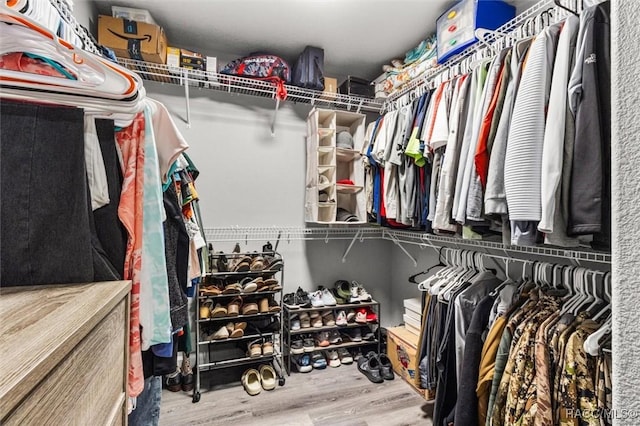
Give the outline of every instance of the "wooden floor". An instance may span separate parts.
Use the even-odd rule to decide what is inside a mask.
[[[216,385],[211,378],[216,372],[202,372],[201,401],[192,404],[191,393],[163,391],[160,424],[170,426],[187,425],[282,426],[286,425],[297,426],[311,425],[318,426],[372,426],[431,425],[432,405],[427,403],[405,382],[396,375],[395,380],[379,384],[372,383],[358,371],[356,365],[352,365],[316,370],[306,374],[294,373],[287,377],[285,385],[269,392],[263,391],[257,396],[249,396],[238,382],[222,386]],[[215,390],[206,389],[213,386]]]

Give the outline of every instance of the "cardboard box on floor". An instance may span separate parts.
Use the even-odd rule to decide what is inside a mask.
[[[159,26],[143,22],[133,21],[103,15],[98,16],[98,43],[112,49],[118,57],[128,58],[150,62],[154,63],[165,64],[167,55],[167,40],[164,30]]]
[[[388,335],[387,340],[387,355],[390,359],[393,367],[394,372],[400,376],[414,388],[421,396],[425,397],[425,390],[420,388],[418,351],[417,347],[419,338],[418,336],[410,332],[403,327],[394,327],[387,330]]]

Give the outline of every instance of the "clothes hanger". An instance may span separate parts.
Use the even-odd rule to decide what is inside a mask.
[[[603,279],[604,296],[603,300],[605,304],[599,312],[595,314],[592,318],[594,321],[598,321],[605,314],[611,311],[611,282],[610,278],[611,278],[610,272],[605,272]]]
[[[561,0],[554,0],[554,2],[555,6],[568,12],[576,16],[579,16],[579,14],[575,11],[565,6],[561,3]]]
[[[3,25],[3,36],[0,42],[0,54],[12,52],[26,52],[35,54],[54,61],[58,63],[75,75],[76,80],[27,73],[9,70],[0,70],[0,81],[8,83],[12,86],[45,91],[47,88],[59,93],[66,93],[111,99],[126,99],[136,96],[142,82],[139,77],[122,67],[116,64],[107,63],[104,59],[75,47],[26,17],[17,15],[5,6],[0,4],[0,25]]]
[[[438,252],[438,262],[437,264],[430,267],[425,270],[410,276],[408,279],[409,282],[415,284],[420,284],[415,280],[418,276],[427,274],[432,270],[437,267],[442,267],[447,266],[443,263],[442,258],[442,253],[443,247],[440,247],[439,251]]]

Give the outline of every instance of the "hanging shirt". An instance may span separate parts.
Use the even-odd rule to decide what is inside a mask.
[[[485,215],[505,216],[508,212],[504,182],[504,168],[507,145],[508,135],[511,123],[512,111],[516,93],[518,89],[523,62],[527,50],[532,40],[527,40],[520,41],[512,48],[511,71],[511,77],[509,81],[502,111],[500,116],[493,147],[490,157],[487,179],[487,185],[485,189]]]
[[[546,112],[557,40],[560,28],[558,24],[544,30],[532,43],[525,66],[515,102],[508,140],[505,162],[505,187],[509,212],[510,221],[539,221],[541,217],[541,166]]]
[[[153,345],[172,342],[172,330],[169,312],[169,291],[166,264],[163,223],[165,217],[163,205],[162,184],[160,176],[157,152],[155,146],[155,134],[152,124],[152,109],[148,104],[144,111],[145,117],[144,150],[145,155],[144,168],[143,210],[142,215],[143,224],[141,264],[140,271],[140,304],[141,350],[146,351]]]
[[[572,64],[579,25],[579,17],[571,16],[566,19],[559,36],[558,45],[554,66],[548,110],[544,136],[542,160],[541,190],[542,212],[538,230],[547,234],[545,241],[549,244],[564,246],[578,246],[578,240],[567,236],[568,206],[563,206],[561,201],[565,142],[568,135],[566,126],[573,126],[572,117],[567,117],[568,113],[567,85]]]
[[[434,218],[433,223],[434,230],[440,231],[455,232],[457,227],[451,221],[455,184],[461,150],[462,138],[464,134],[464,122],[469,104],[468,91],[470,84],[470,80],[468,75],[463,75],[456,82],[449,115],[450,119],[450,130],[446,145],[446,150],[440,176],[440,184],[438,188],[438,201]]]
[[[116,133],[116,141],[119,147],[123,161],[123,179],[121,199],[118,209],[118,215],[128,234],[127,250],[125,259],[124,280],[132,280],[129,337],[128,397],[137,397],[144,389],[144,378],[142,364],[140,329],[140,297],[143,220],[144,156],[144,136],[145,122],[143,113],[139,113],[130,126]]]
[[[473,222],[482,222],[483,193],[483,189],[476,165],[476,154],[481,145],[486,146],[488,135],[484,139],[481,132],[485,121],[491,122],[495,104],[492,109],[492,101],[503,65],[503,61],[507,51],[503,50],[491,63],[483,90],[482,98],[482,106],[475,118],[474,127],[474,134],[472,138],[472,144],[470,148],[469,159],[470,164],[469,185],[467,200],[466,215],[466,219]]]

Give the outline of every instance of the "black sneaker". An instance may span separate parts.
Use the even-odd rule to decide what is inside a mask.
[[[380,362],[374,352],[370,352],[366,357],[362,357],[357,361],[358,369],[361,373],[365,375],[371,382],[376,383],[383,383],[384,381],[380,371]]]
[[[177,369],[175,372],[165,376],[165,386],[169,391],[176,392],[182,390],[182,383],[180,370]]]
[[[371,341],[375,340],[375,333],[368,327],[363,327],[362,330],[362,340],[367,341]]]
[[[298,299],[298,303],[301,308],[308,308],[312,306],[311,303],[308,293],[305,291],[300,287],[299,286],[296,292],[296,295]]]
[[[296,294],[292,293],[288,293],[283,296],[283,302],[288,308],[293,309],[299,309],[300,307]]]
[[[386,354],[382,353],[377,355],[380,366],[380,372],[384,380],[394,380],[394,375],[391,362],[389,358]]]
[[[315,342],[313,338],[309,335],[305,335],[303,339],[303,351],[306,352],[313,352],[315,348]]]
[[[302,354],[305,352],[303,344],[303,339],[299,337],[295,338],[291,341],[290,353],[297,355]]]

